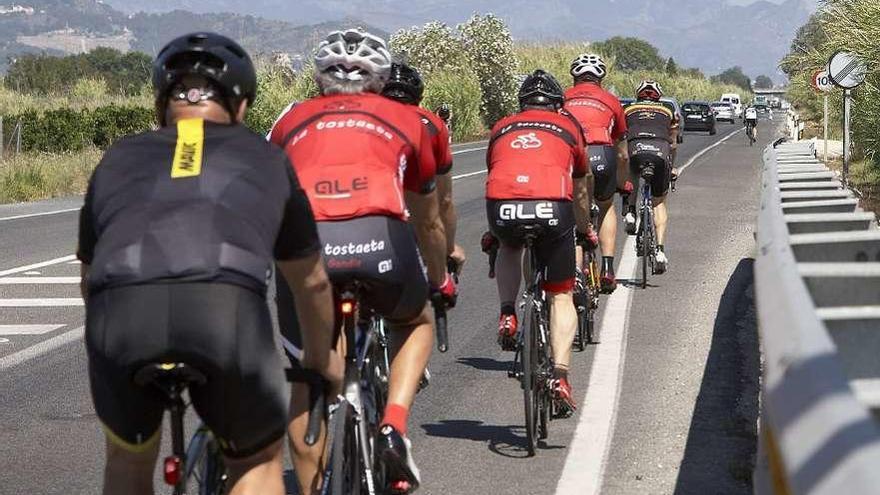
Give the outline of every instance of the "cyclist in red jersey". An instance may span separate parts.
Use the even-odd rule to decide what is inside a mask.
[[[453,200],[451,171],[453,163],[450,134],[446,122],[437,114],[420,106],[424,92],[424,83],[418,71],[409,65],[394,63],[388,82],[383,90],[383,95],[405,104],[416,111],[431,137],[432,147],[437,167],[437,190],[440,203],[440,213],[443,220],[447,242],[447,254],[457,267],[461,267],[466,259],[464,251],[455,241],[457,218]]]
[[[268,138],[285,150],[308,196],[317,222],[328,274],[335,285],[357,279],[366,289],[362,295],[366,304],[385,318],[395,335],[396,351],[391,365],[388,399],[374,449],[388,471],[383,475],[393,493],[409,493],[417,488],[421,480],[411,455],[411,444],[406,436],[409,411],[430,356],[433,343],[433,320],[427,304],[428,282],[448,300],[454,300],[456,288],[446,271],[446,241],[435,186],[436,166],[428,132],[411,108],[380,95],[390,73],[391,57],[382,39],[358,30],[331,33],[320,45],[315,60],[316,80],[322,95],[298,104],[278,120]],[[321,483],[319,469],[323,447],[308,448],[302,440],[307,426],[308,391],[294,384],[290,432],[296,472],[302,486],[313,493]],[[282,333],[290,344],[298,338],[297,328],[282,328]],[[420,250],[426,261],[428,281],[421,263]]]
[[[499,329],[499,342],[504,350],[514,350],[517,328],[515,305],[522,277],[521,266],[523,241],[520,226],[524,224],[539,224],[543,229],[535,247],[537,256],[545,277],[544,289],[549,297],[551,308],[550,334],[555,368],[552,388],[560,407],[572,411],[576,408],[568,378],[571,349],[577,325],[577,316],[572,296],[575,279],[575,229],[584,238],[591,229],[588,206],[591,202],[588,184],[592,177],[587,161],[583,132],[576,119],[562,109],[564,100],[562,88],[551,74],[538,70],[526,79],[519,92],[521,112],[498,122],[492,130],[487,158],[489,173],[487,181],[487,213],[490,229],[500,242],[496,274],[501,310]]]
[[[607,67],[601,57],[595,54],[583,54],[572,62],[570,72],[574,79],[574,86],[565,92],[565,108],[577,119],[585,131],[590,163],[595,181],[593,194],[599,207],[599,237],[602,254],[601,281],[602,293],[613,293],[617,285],[614,268],[614,256],[617,232],[617,219],[613,200],[615,192],[626,189],[628,167],[628,155],[626,139],[627,125],[623,109],[617,97],[602,87],[602,81],[607,74]],[[579,267],[581,258],[579,251]]]

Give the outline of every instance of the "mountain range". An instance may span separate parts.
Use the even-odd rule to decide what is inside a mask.
[[[324,32],[346,26],[363,26],[383,34],[436,19],[453,26],[477,12],[492,12],[506,20],[517,40],[596,41],[619,35],[643,38],[658,47],[664,56],[673,56],[680,66],[697,67],[712,75],[737,64],[753,77],[763,73],[781,81],[776,65],[787,52],[790,40],[816,7],[815,0],[759,0],[748,5],[736,5],[730,0],[504,0],[151,0],[20,0],[22,4],[0,5],[0,61],[23,52],[76,53],[99,45],[141,50],[151,54],[172,36],[199,29],[212,29],[237,38],[252,52],[267,54],[278,51],[295,55],[307,53]]]
[[[127,12],[147,11],[158,12],[174,9],[183,9],[201,13],[226,11],[288,21],[294,24],[307,24],[346,18],[357,18],[390,32],[436,19],[454,26],[476,12],[493,12],[506,20],[515,38],[525,40],[596,41],[619,35],[643,38],[658,47],[665,56],[673,56],[680,65],[698,67],[711,75],[738,64],[750,75],[766,74],[779,80],[782,76],[775,65],[786,53],[797,28],[804,24],[816,7],[816,0],[776,0],[772,2],[761,0],[746,5],[734,0],[382,0],[237,0],[151,0],[148,5],[140,0],[105,0],[111,5]]]

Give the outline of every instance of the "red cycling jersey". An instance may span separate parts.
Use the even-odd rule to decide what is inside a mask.
[[[583,131],[574,117],[564,111],[560,113],[537,110],[527,110],[503,119],[496,124],[492,130],[487,158],[488,173],[486,198],[495,200],[519,199],[573,200],[573,178],[580,178],[587,174],[588,168]]]
[[[404,198],[404,190],[425,194],[434,190],[436,169],[430,137],[426,129],[409,107],[379,95],[364,93],[352,95],[338,95],[317,97],[291,107],[277,121],[267,139],[283,148],[309,198],[316,220],[345,220],[372,215],[384,215],[406,220],[408,215]]]
[[[423,124],[427,129],[432,143],[432,147],[437,168],[437,175],[444,175],[451,171],[453,163],[453,158],[450,145],[450,139],[448,127],[444,121],[437,115],[431,111],[421,107],[414,107],[417,111]]]
[[[587,143],[591,145],[613,145],[625,136],[627,129],[626,120],[623,109],[617,97],[596,83],[582,82],[567,90],[565,94],[565,107],[579,122],[585,131]]]

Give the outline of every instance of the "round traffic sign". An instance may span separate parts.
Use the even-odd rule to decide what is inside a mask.
[[[832,83],[844,89],[852,89],[862,84],[866,77],[867,69],[863,62],[854,54],[843,51],[839,51],[830,58],[828,65],[828,72]]]
[[[834,89],[834,84],[831,80],[827,70],[819,70],[814,73],[811,81],[813,88],[818,91],[823,92],[828,92]]]

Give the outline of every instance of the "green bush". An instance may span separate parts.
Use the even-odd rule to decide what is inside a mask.
[[[23,150],[51,153],[78,151],[91,146],[106,148],[116,140],[126,135],[152,129],[155,121],[152,110],[143,107],[110,105],[92,110],[76,110],[65,108],[39,113],[33,109],[19,114],[4,117],[5,127],[8,135],[17,122],[21,122],[22,126],[21,137]]]
[[[466,71],[458,72],[451,70],[438,70],[432,74],[426,86],[425,96],[422,105],[428,109],[435,110],[443,104],[448,104],[452,112],[452,120],[450,125],[454,140],[460,142],[482,137],[485,132],[480,112],[481,98],[481,92],[479,82],[474,74]]]
[[[103,149],[107,148],[115,141],[124,136],[145,131],[155,127],[155,114],[153,109],[138,107],[126,107],[111,105],[97,108],[91,113],[92,133],[91,141],[94,146]]]

